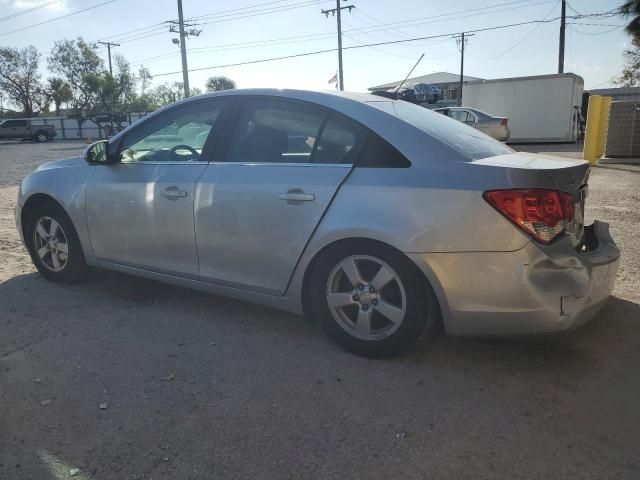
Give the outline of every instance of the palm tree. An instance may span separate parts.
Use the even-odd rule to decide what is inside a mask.
[[[627,0],[619,9],[620,13],[627,18],[632,17],[630,23],[625,27],[625,31],[630,35],[635,38],[640,38],[640,0]]]
[[[60,114],[60,108],[62,103],[68,102],[73,99],[71,87],[68,82],[60,78],[53,77],[48,80],[48,93],[51,99],[55,105],[55,114],[58,115]]]
[[[206,88],[208,92],[220,91],[222,90],[235,89],[236,85],[235,81],[225,76],[218,76],[214,77],[210,77],[206,83]]]

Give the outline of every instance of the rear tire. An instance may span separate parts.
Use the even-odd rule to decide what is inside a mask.
[[[36,140],[41,143],[43,143],[49,140],[49,137],[45,131],[39,131],[36,133],[35,140]]]
[[[45,202],[34,207],[28,214],[26,219],[24,235],[26,245],[34,265],[37,269],[46,279],[56,283],[70,284],[80,281],[85,275],[88,269],[80,242],[76,231],[70,219],[64,210],[57,204],[53,202]]]
[[[429,332],[434,323],[434,297],[426,287],[414,264],[398,251],[374,241],[359,240],[339,244],[323,253],[315,264],[310,283],[310,297],[314,313],[328,335],[343,348],[358,355],[377,358],[394,356],[406,350],[417,341],[427,325]]]

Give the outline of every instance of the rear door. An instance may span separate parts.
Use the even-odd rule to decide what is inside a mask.
[[[351,121],[312,104],[274,97],[248,97],[238,106],[237,119],[230,132],[223,162],[211,162],[197,185],[195,217],[200,279],[207,281],[269,294],[282,294],[305,246],[340,185],[349,173],[364,139],[360,126]]]

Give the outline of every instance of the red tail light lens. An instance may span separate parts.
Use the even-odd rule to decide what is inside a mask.
[[[526,232],[542,243],[549,243],[572,224],[574,217],[573,195],[567,193],[553,190],[541,189],[510,189],[487,191],[483,195],[486,201],[502,214]]]
[[[509,119],[505,118],[501,120],[500,125],[503,126],[507,126],[508,124],[508,120]]]

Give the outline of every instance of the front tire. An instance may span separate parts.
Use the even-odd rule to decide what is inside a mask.
[[[56,283],[71,284],[79,281],[84,277],[88,269],[80,242],[73,224],[64,210],[57,204],[53,202],[45,202],[35,207],[27,216],[24,235],[26,245],[34,265],[45,278]]]
[[[343,243],[329,249],[315,264],[310,283],[310,296],[315,316],[319,319],[325,331],[334,341],[347,350],[363,356],[380,358],[394,356],[406,350],[419,338],[425,327],[433,325],[430,302],[435,302],[413,263],[399,252],[376,242],[363,240]]]

